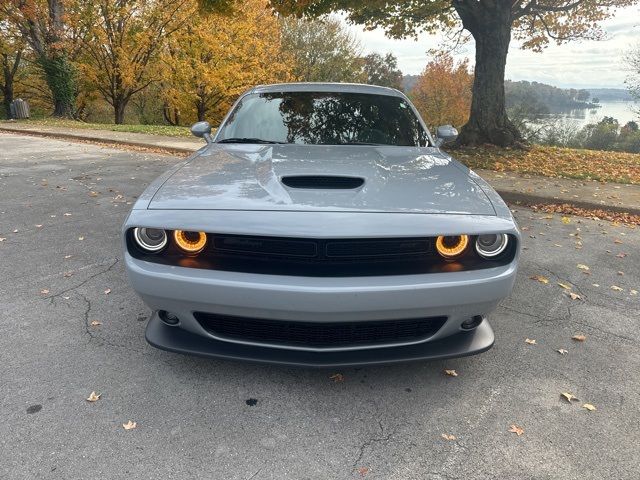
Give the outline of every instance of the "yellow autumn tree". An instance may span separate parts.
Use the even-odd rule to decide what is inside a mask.
[[[440,125],[450,124],[460,129],[468,120],[470,111],[472,95],[473,75],[470,71],[467,59],[456,63],[451,55],[445,52],[438,52],[433,60],[429,62],[419,77],[414,88],[410,93],[410,97],[423,118],[430,128],[434,128]]]
[[[280,26],[265,0],[248,0],[237,3],[231,15],[215,14],[196,15],[168,40],[162,54],[163,79],[162,83],[165,101],[165,118],[171,123],[182,123],[207,119],[217,121],[237,95],[249,87],[257,84],[285,81],[290,77],[289,68],[282,54],[280,44]]]
[[[82,42],[82,54],[78,60],[77,65],[81,75],[80,81],[85,89],[97,91],[103,99],[113,107],[115,124],[123,123],[126,108],[133,95],[141,91],[153,82],[160,80],[161,75],[157,67],[158,57],[167,40],[192,18],[196,9],[190,0],[98,0],[91,9],[87,9],[74,21],[86,25],[87,33]]]

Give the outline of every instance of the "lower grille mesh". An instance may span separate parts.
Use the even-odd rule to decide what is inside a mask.
[[[417,319],[329,323],[270,320],[227,316],[198,312],[193,314],[205,330],[214,335],[224,338],[235,340],[315,348],[333,348],[337,347],[404,343],[426,339],[436,333],[446,321],[446,317],[432,317]]]

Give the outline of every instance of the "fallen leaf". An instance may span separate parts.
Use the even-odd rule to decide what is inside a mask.
[[[363,478],[369,472],[369,468],[367,467],[361,467],[359,469],[358,467],[358,472]]]
[[[514,424],[510,426],[509,432],[514,433],[518,436],[520,436],[524,434],[524,429]]]
[[[72,257],[72,255],[66,255],[65,254],[64,259],[68,259]]]
[[[51,292],[47,289],[43,289],[39,292],[44,295],[45,295],[50,293]]]
[[[85,239],[83,238],[85,237],[82,236],[78,237],[78,239],[79,241],[83,241]]]
[[[619,239],[614,239],[614,243],[617,244],[622,244],[623,242]]]
[[[568,350],[564,349],[559,349],[556,351],[562,355],[564,355],[568,353]]]
[[[343,382],[345,378],[342,374],[338,373],[331,375],[329,378],[333,380],[333,381],[337,383],[339,382]]]
[[[633,289],[631,289],[630,292],[631,295],[637,295],[638,293],[638,291]]]
[[[41,228],[44,226],[41,224],[36,224],[35,227],[37,228]]]
[[[593,287],[600,287],[600,285],[595,283],[591,285],[595,286]]]
[[[537,340],[533,339],[526,338],[525,341],[525,343],[532,345],[536,345],[536,341]]]
[[[67,213],[62,214],[65,216],[72,216],[72,214],[67,212]]]
[[[66,300],[68,300],[71,298],[68,296],[63,296],[62,298]]]
[[[571,403],[571,401],[578,401],[578,398],[576,397],[572,394],[568,392],[563,392],[560,394],[562,398],[564,398],[567,402]]]
[[[0,242],[3,242],[7,239],[5,237],[0,237]]]
[[[73,272],[69,271],[68,272],[64,272],[63,276],[68,278],[69,277],[73,276]]]
[[[624,276],[624,272],[623,271],[619,271],[616,273],[620,276]]]
[[[98,196],[98,192],[92,191],[90,191],[89,194],[89,196],[93,197],[97,197]]]
[[[441,437],[448,441],[452,441],[456,440],[456,437],[453,435],[448,434],[444,433],[440,435],[442,436]]]
[[[615,285],[612,285],[610,288],[615,291],[623,291],[623,288],[620,287]]]
[[[577,334],[573,336],[572,335],[572,339],[579,342],[583,342],[586,340],[586,336],[583,334]]]
[[[535,275],[530,277],[530,279],[532,279],[544,284],[548,284],[549,282],[549,281],[546,277],[539,275]]]
[[[18,229],[14,229],[13,232],[13,233],[17,233],[20,231]]]
[[[457,377],[458,375],[459,374],[455,371],[457,370],[451,370],[445,369],[444,372],[447,376]]]
[[[571,221],[569,217],[563,216],[561,219],[562,223],[565,224],[569,224]]]
[[[572,300],[575,300],[583,298],[579,295],[573,292],[569,292],[568,294]]]
[[[625,253],[620,253],[615,256],[618,258],[624,258],[628,255]]]
[[[102,325],[102,322],[101,322],[97,320],[92,320],[94,321],[91,321],[90,325],[94,327]]]
[[[104,292],[105,295],[107,295],[111,293],[111,289],[109,288],[107,288]]]
[[[571,286],[568,285],[560,282],[556,283],[564,289],[569,290],[571,289]]]
[[[585,271],[589,271],[591,269],[586,265],[582,264],[578,264],[577,267],[577,268]]]
[[[594,405],[587,403],[586,403],[581,406],[589,411],[595,411],[596,409],[596,407]]]
[[[100,399],[101,395],[102,394],[96,394],[96,392],[94,391],[92,391],[89,396],[86,400],[89,402],[95,402]]]
[[[136,428],[137,427],[137,423],[130,420],[126,423],[123,423],[122,425],[125,430],[131,430]]]

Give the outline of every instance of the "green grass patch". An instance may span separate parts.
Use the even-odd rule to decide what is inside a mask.
[[[148,125],[126,124],[119,125],[113,124],[88,123],[67,119],[47,118],[45,119],[39,119],[21,120],[16,123],[37,126],[79,129],[98,130],[103,130],[119,132],[137,133],[176,137],[192,137],[189,127],[162,125]]]

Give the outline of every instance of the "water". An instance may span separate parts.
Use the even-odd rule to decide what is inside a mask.
[[[552,111],[552,113],[540,117],[540,118],[563,119],[575,124],[579,129],[590,123],[596,123],[606,116],[612,117],[618,120],[619,124],[623,125],[632,120],[640,123],[640,114],[636,111],[640,110],[640,103],[625,101],[604,101],[600,102],[601,107],[595,109],[573,110],[564,110]]]

